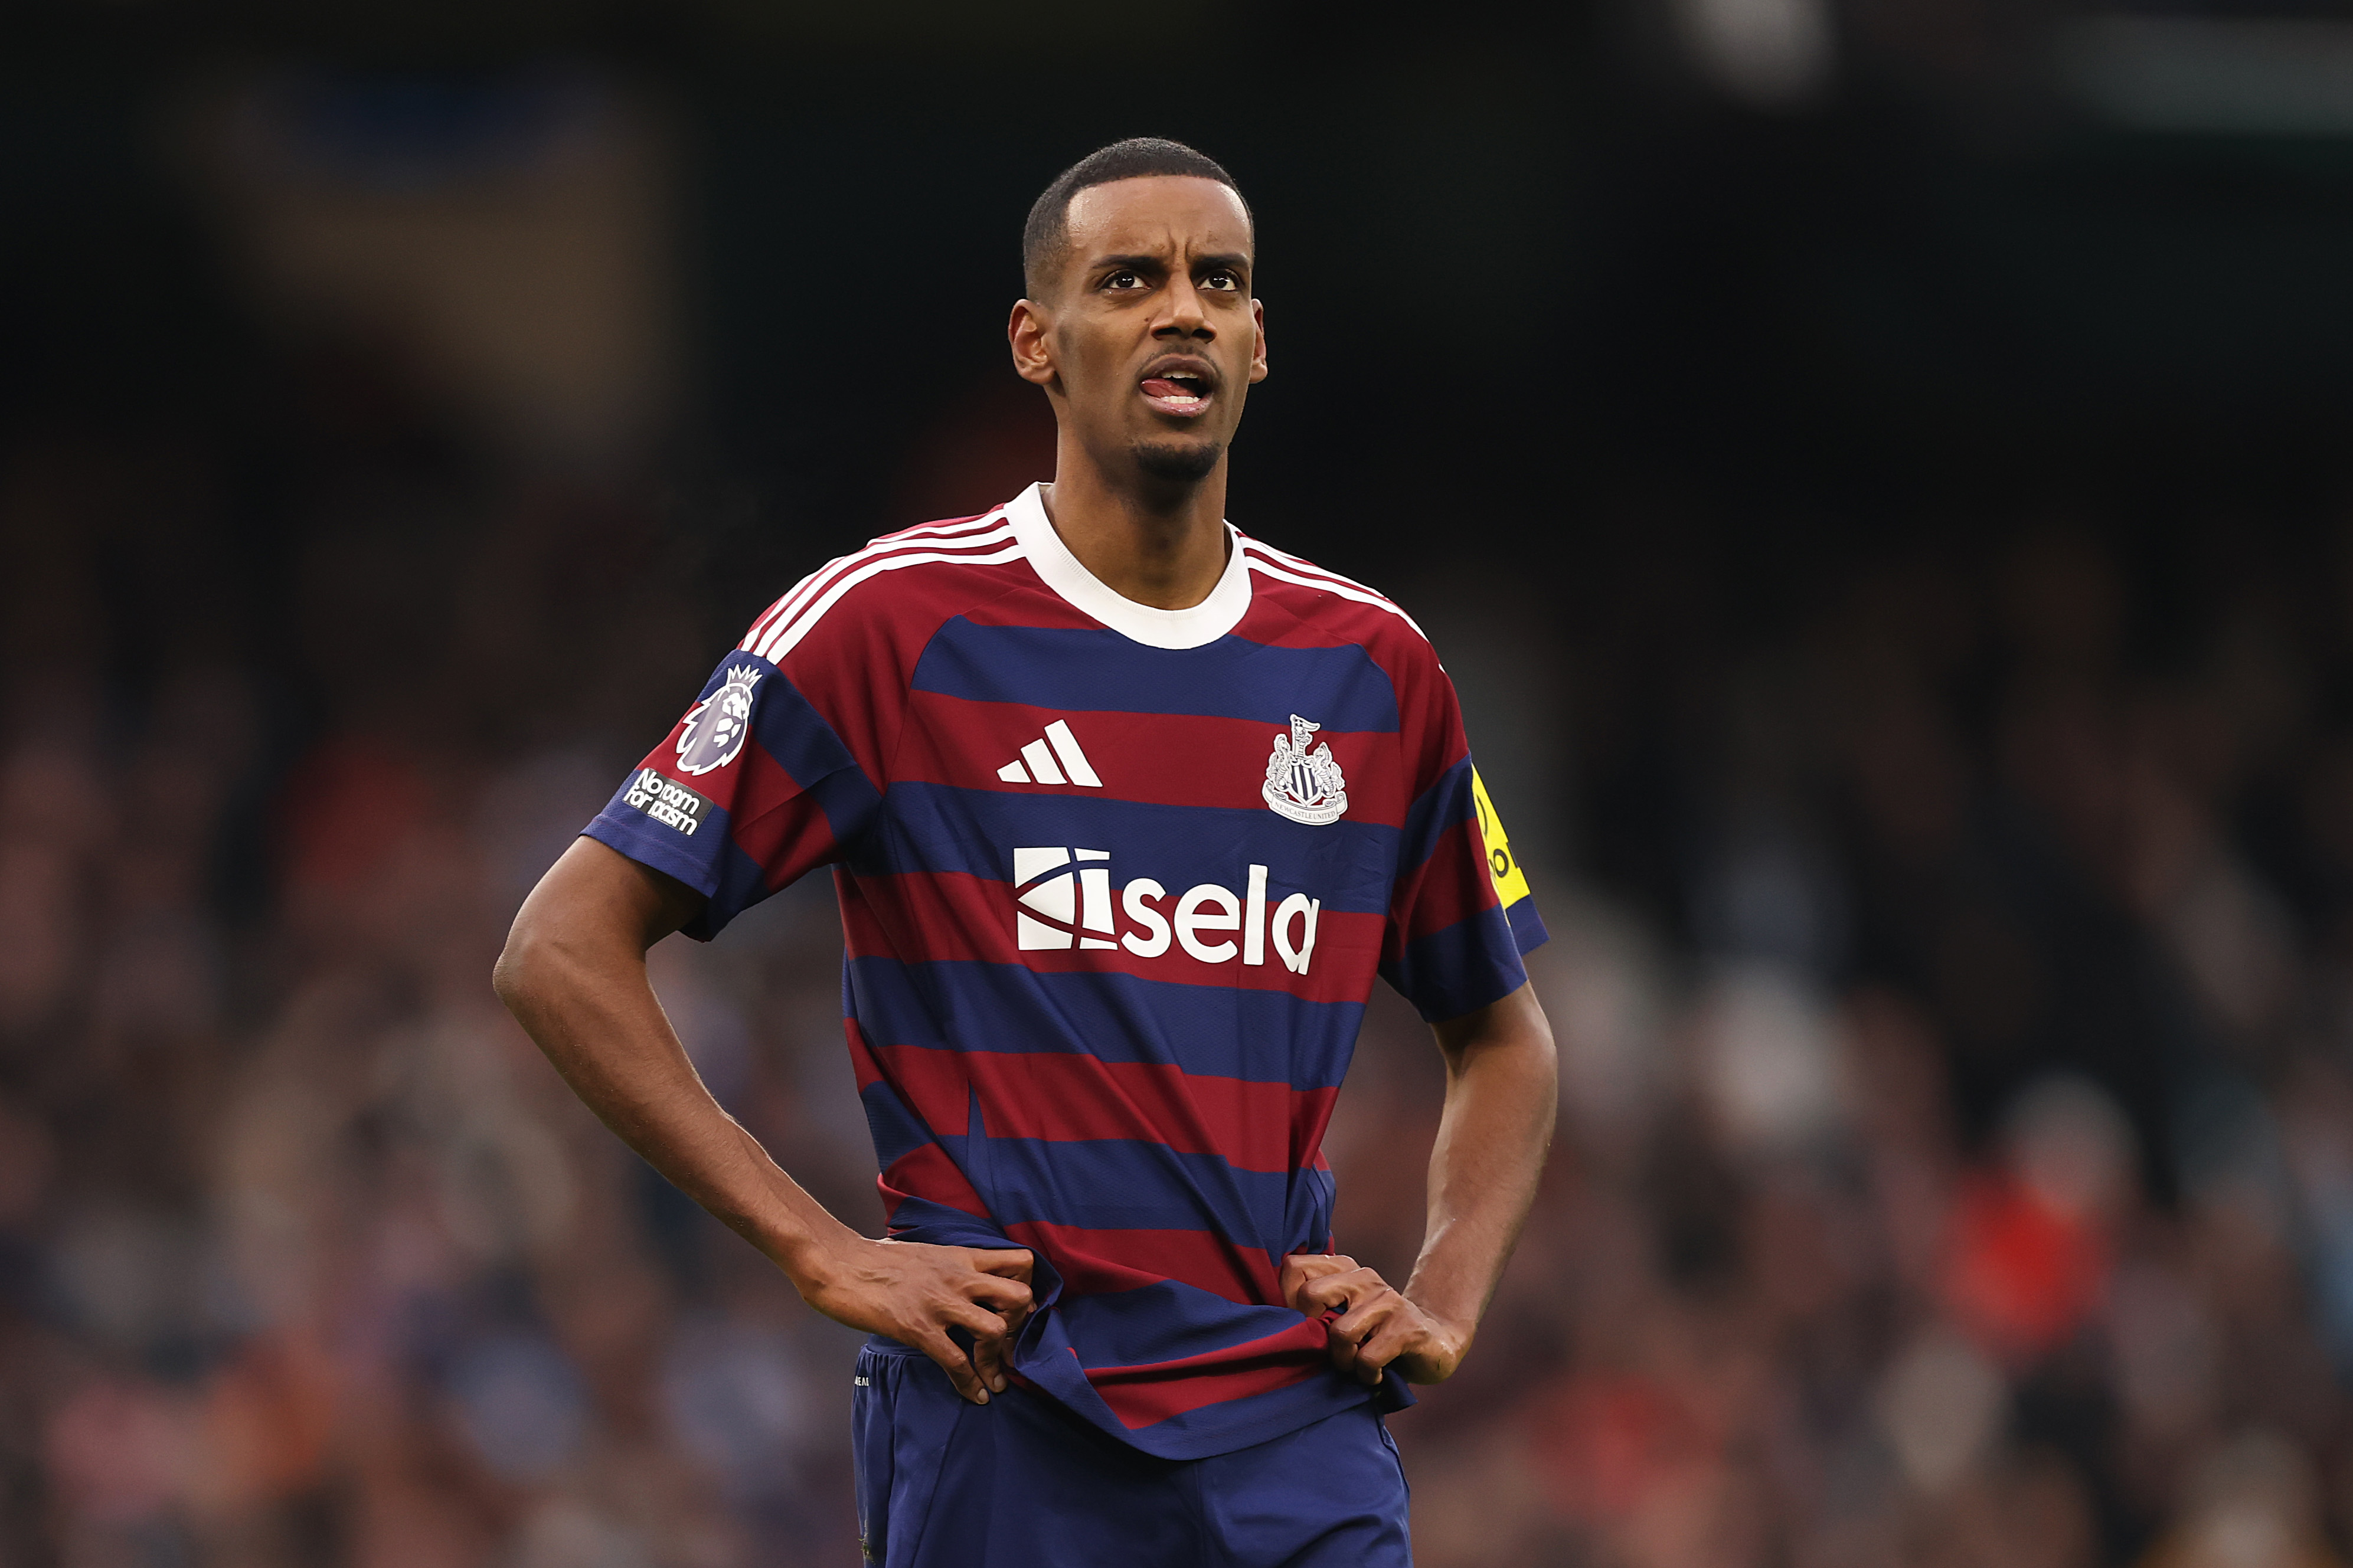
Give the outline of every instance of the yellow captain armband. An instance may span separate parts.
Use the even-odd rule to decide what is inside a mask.
[[[1472,780],[1475,806],[1489,869],[1496,889],[1500,904],[1506,909],[1530,895],[1531,889],[1483,782],[1474,765]]]

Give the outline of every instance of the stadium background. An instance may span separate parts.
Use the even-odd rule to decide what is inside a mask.
[[[45,0],[9,11],[0,95],[0,1565],[625,1568],[854,1561],[844,1432],[852,1340],[640,1167],[575,1106],[489,994],[487,968],[516,900],[762,603],[812,563],[892,526],[986,507],[1047,469],[1049,423],[1003,363],[1019,216],[1057,168],[1119,134],[1177,134],[1229,163],[1260,209],[1273,361],[1233,459],[1240,525],[1394,594],[1432,629],[1556,938],[1535,966],[1564,1047],[1563,1138],[1529,1231],[1467,1371],[1399,1420],[1425,1564],[2316,1566],[2353,1536],[2353,33],[2296,2],[2094,10],[1991,0],[1588,0],[1556,8],[784,6],[761,0],[294,5]],[[871,1162],[839,1037],[829,896],[803,888],[702,949],[658,950],[661,990],[713,1089],[839,1213],[874,1224]],[[1377,1007],[1331,1138],[1344,1247],[1402,1277],[1440,1084],[1428,1037],[1393,1004]]]

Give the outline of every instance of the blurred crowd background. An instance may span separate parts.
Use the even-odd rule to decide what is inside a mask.
[[[1237,523],[1391,593],[1432,630],[1556,938],[1534,965],[1564,1050],[1562,1138],[1526,1237],[1466,1370],[1397,1420],[1428,1568],[1504,1563],[1603,1568],[2324,1568],[2353,1537],[2353,30],[2298,0],[2075,9],[1991,0],[1586,0],[1552,9],[793,7],[765,0],[296,6],[48,0],[10,10],[0,56],[0,1568],[693,1568],[855,1562],[846,1426],[854,1343],[583,1113],[490,995],[488,969],[518,900],[761,605],[814,563],[889,528],[984,509],[1050,468],[1050,423],[1003,363],[1020,216],[1060,166],[1117,135],[1173,133],[1226,161],[1258,206],[1273,363],[1233,457]],[[881,1218],[838,1017],[839,927],[821,885],[779,896],[709,947],[663,942],[657,984],[713,1091],[839,1214]],[[1400,1279],[1411,1262],[1442,1080],[1426,1030],[1377,997],[1331,1137],[1342,1247]]]

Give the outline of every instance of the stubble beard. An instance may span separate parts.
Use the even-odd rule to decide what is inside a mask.
[[[1133,447],[1132,455],[1139,470],[1148,478],[1165,482],[1197,484],[1209,476],[1222,456],[1224,445],[1219,440],[1195,444],[1139,442]]]

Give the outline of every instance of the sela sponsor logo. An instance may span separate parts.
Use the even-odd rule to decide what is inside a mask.
[[[1271,809],[1293,822],[1321,826],[1336,821],[1348,808],[1345,777],[1328,742],[1310,749],[1309,737],[1322,727],[1293,713],[1290,720],[1290,734],[1276,734],[1261,793]]]
[[[728,669],[722,688],[697,704],[687,715],[675,749],[682,770],[691,775],[701,776],[732,763],[740,752],[748,735],[755,686],[765,671],[747,664]]]
[[[712,804],[707,797],[648,766],[632,779],[623,796],[625,804],[691,837],[712,813]]]
[[[1306,973],[1314,946],[1321,901],[1296,891],[1268,908],[1266,866],[1250,864],[1241,891],[1213,883],[1201,883],[1173,896],[1158,880],[1134,878],[1114,892],[1108,850],[1060,847],[1018,847],[1012,849],[1017,948],[1025,951],[1124,949],[1138,958],[1157,959],[1176,947],[1203,963],[1265,964],[1269,952],[1293,973]]]

